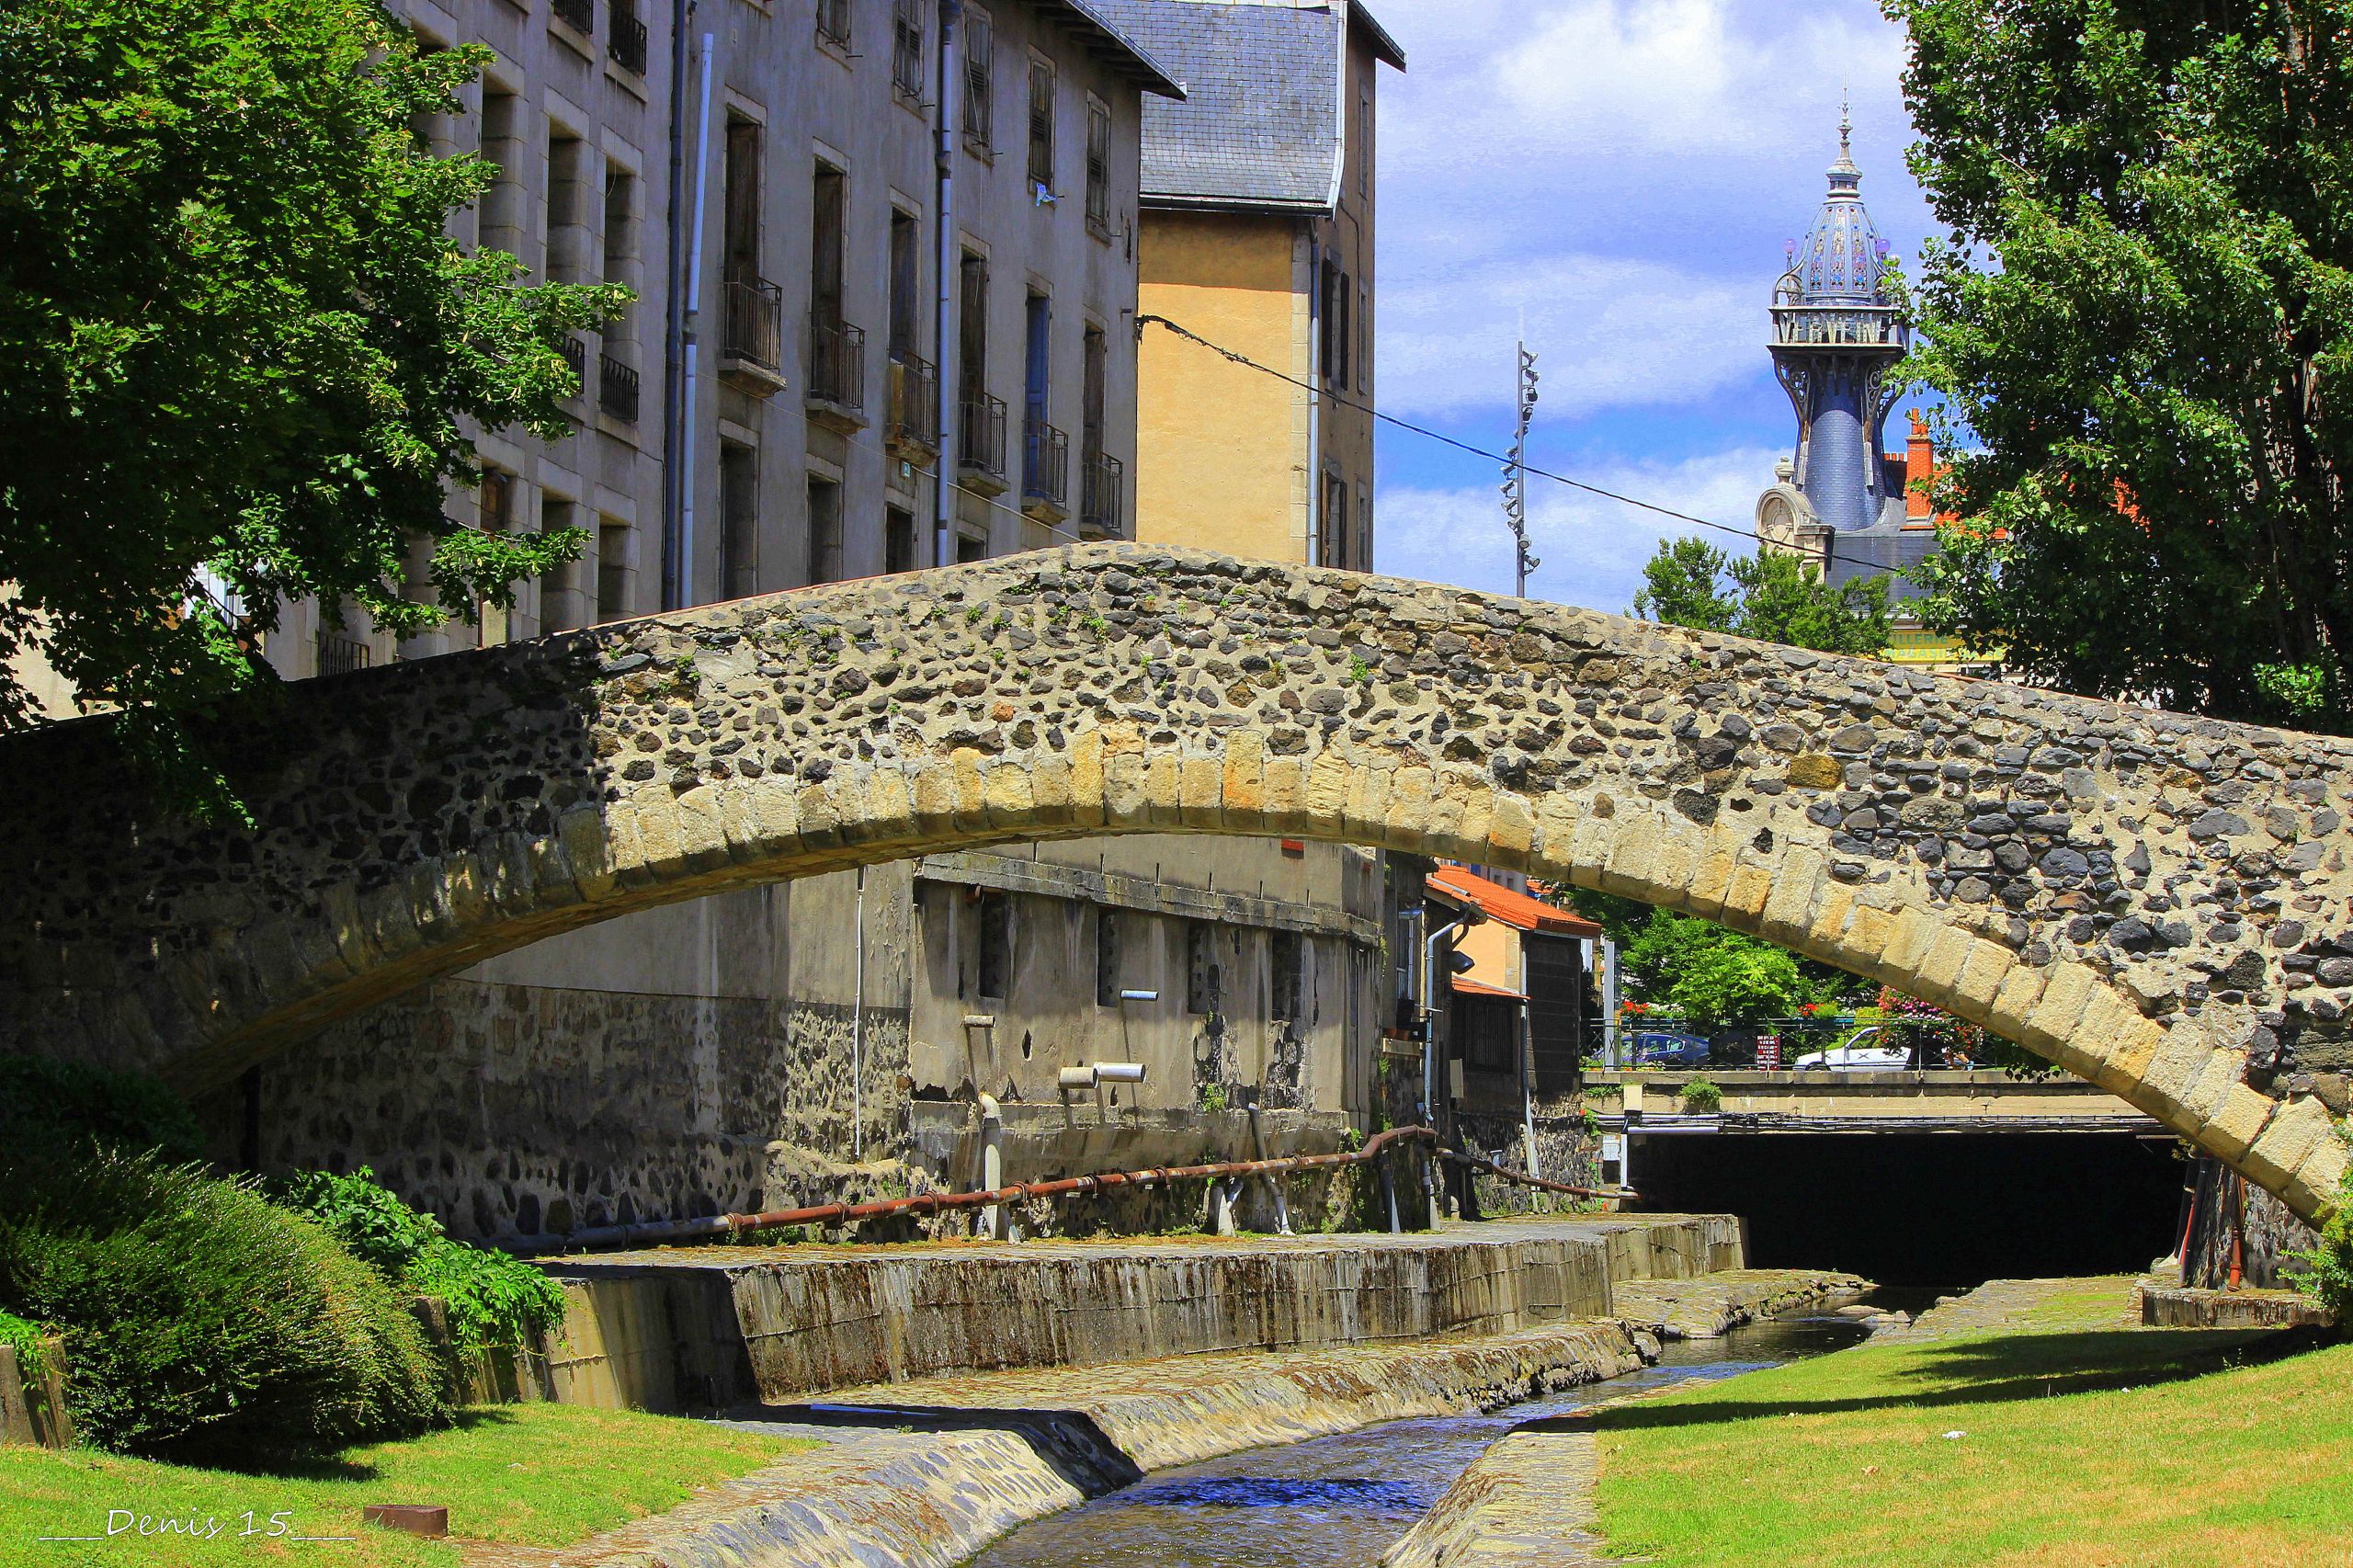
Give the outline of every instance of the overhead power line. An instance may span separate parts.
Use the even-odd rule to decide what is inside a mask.
[[[1493,462],[1496,462],[1578,491],[1697,527],[1761,544],[1768,542],[1755,529],[1736,528],[1542,469],[1512,455],[1495,452],[1386,413],[1334,390],[1320,388],[1218,344],[1165,317],[1144,312],[1137,317],[1139,334],[1145,324],[1155,324],[1230,361],[1360,412],[1375,420]],[[1883,573],[1891,570],[1881,562],[1837,552],[1833,546],[1826,558]]]

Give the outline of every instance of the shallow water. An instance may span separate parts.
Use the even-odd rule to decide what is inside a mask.
[[[1597,1407],[1692,1377],[1728,1377],[1843,1347],[1866,1336],[1856,1323],[1822,1309],[1808,1309],[1735,1330],[1725,1338],[1669,1343],[1658,1366],[1485,1415],[1399,1421],[1287,1446],[1250,1450],[1153,1474],[1134,1485],[1018,1529],[971,1561],[971,1568],[1365,1568],[1409,1528],[1486,1447],[1524,1421]]]

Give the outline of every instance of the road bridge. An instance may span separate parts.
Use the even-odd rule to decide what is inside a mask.
[[[1996,1070],[1899,1072],[1722,1071],[1718,1072],[1588,1071],[1585,1078],[1588,1104],[1606,1131],[1646,1137],[1699,1133],[1803,1135],[1961,1133],[1969,1134],[2165,1134],[2162,1122],[2101,1086],[2063,1074],[2022,1079]],[[1721,1097],[1713,1110],[1688,1107],[1683,1092],[1698,1080],[1714,1085]]]
[[[1130,545],[1095,545],[756,598],[300,684],[267,716],[210,725],[254,824],[188,823],[139,803],[102,723],[64,723],[0,742],[16,807],[0,855],[0,1044],[153,1070],[202,1089],[333,1019],[437,974],[631,910],[813,872],[991,844],[1144,831],[1318,837],[1516,868],[1718,920],[1945,1006],[2097,1084],[2313,1216],[2332,1199],[2347,1155],[2332,1124],[2353,1059],[2353,744],[2143,710],[1410,582]]]

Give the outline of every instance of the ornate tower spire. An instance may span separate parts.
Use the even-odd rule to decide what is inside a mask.
[[[1888,385],[1888,373],[1908,348],[1908,333],[1883,280],[1888,244],[1879,236],[1859,197],[1860,171],[1852,159],[1850,108],[1842,105],[1839,155],[1828,171],[1828,190],[1809,234],[1788,248],[1788,267],[1773,292],[1771,353],[1799,421],[1795,480],[1818,520],[1841,533],[1878,523],[1888,492],[1880,457],[1882,425],[1897,390]]]

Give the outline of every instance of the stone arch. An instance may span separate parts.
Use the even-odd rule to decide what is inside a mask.
[[[105,734],[84,722],[6,742],[26,809],[0,855],[0,1042],[148,1067],[203,1088],[345,1012],[539,937],[664,902],[946,848],[1147,830],[1322,837],[1521,869],[1711,917],[1939,1003],[2119,1094],[2313,1218],[2329,1202],[2346,1158],[2329,1114],[2353,1004],[2352,838],[2353,750],[2346,742],[2222,724],[1401,581],[1105,544],[733,603],[292,687],[272,718],[222,736],[256,826],[202,826],[128,809]]]

